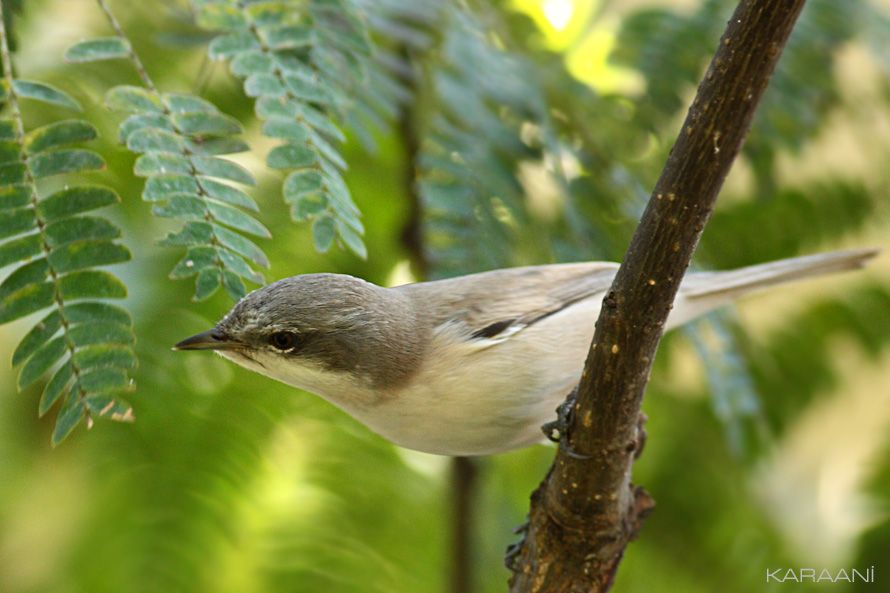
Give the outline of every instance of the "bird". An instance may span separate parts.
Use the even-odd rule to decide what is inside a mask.
[[[176,343],[177,350],[212,350],[242,367],[324,398],[391,442],[409,449],[448,456],[476,456],[497,454],[544,441],[541,426],[554,418],[554,411],[580,379],[602,302],[620,265],[606,261],[507,268],[386,288],[349,275],[322,273],[293,276],[263,286],[243,297],[213,328]],[[858,249],[794,257],[727,271],[687,273],[681,283],[664,331],[684,324],[743,295],[778,284],[862,267],[878,251]]]

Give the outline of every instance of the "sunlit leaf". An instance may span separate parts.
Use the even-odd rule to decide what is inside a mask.
[[[340,238],[351,251],[363,259],[367,259],[367,249],[361,237],[353,227],[347,224],[341,218],[337,220],[337,233]]]
[[[91,124],[82,120],[66,120],[53,123],[36,129],[28,133],[25,138],[24,145],[27,152],[32,154],[51,149],[92,140],[97,137],[97,129]]]
[[[29,284],[5,297],[0,302],[0,323],[6,323],[49,307],[54,303],[55,291],[53,284],[46,282],[37,284]]]
[[[213,232],[211,225],[205,222],[187,222],[179,232],[170,234],[160,242],[161,245],[168,246],[197,246],[209,244],[212,240]]]
[[[196,112],[190,113],[174,114],[173,119],[176,126],[181,132],[185,134],[202,136],[206,135],[217,136],[223,136],[241,133],[243,129],[240,122],[229,116],[219,113],[213,113]]]
[[[134,166],[134,173],[139,176],[148,177],[158,175],[176,174],[187,175],[191,174],[193,170],[193,166],[191,158],[181,154],[159,153],[146,153],[138,158]]]
[[[31,329],[21,341],[14,352],[12,359],[13,366],[17,366],[26,360],[30,357],[51,338],[55,335],[58,330],[62,327],[61,316],[58,311],[53,311]]]
[[[270,265],[268,258],[258,246],[248,239],[228,229],[218,225],[214,225],[213,230],[214,235],[219,241],[223,245],[242,255],[257,264],[266,267]]]
[[[259,207],[254,199],[238,188],[207,178],[200,178],[200,186],[207,195],[216,200],[257,212],[259,211]]]
[[[38,153],[30,158],[30,168],[34,178],[39,179],[60,174],[75,173],[98,170],[105,168],[105,162],[98,154],[90,150],[76,149],[61,149]]]
[[[287,90],[283,82],[275,74],[256,73],[248,77],[245,82],[245,93],[251,97],[282,97],[286,95]]]
[[[223,284],[226,291],[232,300],[239,300],[245,296],[246,289],[240,277],[228,269],[223,272]]]
[[[194,156],[191,160],[197,172],[207,176],[236,182],[248,185],[255,185],[256,182],[253,176],[246,168],[231,161],[214,157]]]
[[[130,344],[135,340],[130,327],[107,321],[98,321],[96,322],[76,325],[68,331],[67,336],[76,347],[80,347],[100,345],[125,345]]]
[[[0,268],[4,267],[13,263],[29,259],[41,253],[43,249],[41,238],[38,234],[32,234],[19,238],[10,240],[0,244]]]
[[[163,114],[163,106],[159,98],[149,91],[140,87],[122,85],[112,88],[105,96],[105,102],[108,107],[113,110],[135,113],[150,113]]]
[[[73,358],[74,363],[78,365],[81,369],[88,369],[107,366],[131,369],[136,367],[137,361],[135,356],[131,348],[120,344],[113,344],[101,343],[78,349]],[[128,336],[132,339],[132,334]]]
[[[56,371],[51,379],[47,383],[42,393],[39,404],[38,413],[40,417],[44,416],[56,403],[65,392],[74,375],[71,362],[69,360]]]
[[[0,210],[15,208],[27,205],[31,201],[32,195],[32,187],[29,185],[21,184],[13,185],[5,184],[0,187]]]
[[[285,144],[274,148],[269,154],[267,158],[267,164],[270,168],[277,169],[304,168],[312,166],[317,163],[317,156],[316,152],[306,145]]]
[[[218,265],[218,257],[216,248],[206,246],[190,247],[183,258],[180,260],[170,273],[170,278],[175,279],[188,278],[197,275],[202,269],[214,267]]]
[[[34,100],[49,104],[56,105],[80,111],[81,107],[72,97],[60,90],[50,85],[40,82],[16,79],[13,83],[13,88],[16,94],[20,97]]]
[[[188,94],[168,93],[163,94],[163,101],[172,114],[203,113],[210,114],[218,112],[217,108],[210,102],[198,96]]]
[[[84,240],[67,243],[50,251],[48,259],[50,264],[57,273],[65,273],[78,270],[128,261],[132,257],[129,251],[125,246],[107,241]]]
[[[175,132],[175,127],[167,115],[159,113],[137,113],[127,117],[120,126],[118,136],[121,143],[126,144],[130,135],[137,130],[144,129],[157,129],[171,132]]]
[[[36,228],[36,217],[33,209],[29,208],[21,208],[16,210],[10,210],[0,211],[0,240],[5,239]]]
[[[37,207],[37,211],[46,224],[61,219],[70,217],[81,213],[111,205],[119,202],[119,198],[115,192],[110,189],[99,186],[74,186],[54,193],[40,202]]]
[[[136,153],[161,152],[177,154],[183,154],[185,150],[185,144],[181,137],[174,133],[166,130],[145,127],[131,132],[127,138],[127,148]]]
[[[312,232],[316,250],[320,252],[325,252],[329,250],[333,243],[336,233],[336,223],[334,219],[328,216],[319,216],[312,225]]]
[[[49,272],[49,266],[45,258],[41,258],[22,265],[6,277],[0,284],[0,299],[5,298],[29,284],[42,282],[47,279]]]
[[[66,439],[83,418],[85,411],[85,407],[83,403],[80,399],[75,398],[69,405],[64,406],[57,419],[55,428],[52,437],[52,445],[56,446]]]
[[[29,358],[20,371],[18,377],[18,387],[20,390],[27,387],[37,380],[58,361],[59,361],[68,348],[67,342],[64,336],[60,336],[45,344],[40,348]]]
[[[211,296],[217,291],[221,284],[222,278],[220,270],[216,268],[208,268],[201,271],[198,275],[196,282],[196,287],[194,300],[199,301],[205,300]]]
[[[81,216],[57,220],[44,228],[44,234],[47,244],[54,249],[71,242],[89,240],[109,240],[118,238],[121,234],[120,229],[106,219],[89,216]]]
[[[65,51],[64,58],[67,61],[73,63],[80,63],[113,59],[126,58],[131,50],[128,42],[120,37],[109,37],[107,38],[97,38],[84,41],[75,44],[71,46]]]
[[[127,294],[126,287],[115,276],[110,273],[102,271],[89,270],[76,272],[61,277],[59,284],[60,293],[63,298],[70,300],[89,298],[124,298]]]

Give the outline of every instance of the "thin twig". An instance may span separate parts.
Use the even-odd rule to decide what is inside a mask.
[[[474,534],[476,493],[478,484],[478,470],[475,459],[464,457],[456,457],[451,460],[452,539],[451,546],[450,593],[471,593],[475,592],[473,567],[474,555]]]
[[[122,28],[119,22],[111,11],[105,0],[96,0],[100,8],[104,13],[116,36],[127,43],[128,51],[128,56],[144,86],[155,94],[159,93],[142,62]]]

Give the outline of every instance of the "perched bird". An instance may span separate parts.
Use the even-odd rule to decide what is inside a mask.
[[[442,280],[384,288],[345,274],[309,274],[287,278],[263,287],[244,297],[214,328],[177,343],[177,350],[212,350],[246,368],[325,398],[397,445],[431,453],[466,456],[499,453],[542,441],[541,425],[554,418],[554,410],[579,381],[603,298],[617,271],[618,263],[573,263],[502,269]],[[853,250],[786,259],[724,272],[688,273],[682,282],[665,329],[677,327],[744,294],[777,284],[861,267],[877,251]]]

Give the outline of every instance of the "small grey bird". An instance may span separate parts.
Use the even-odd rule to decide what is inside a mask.
[[[576,263],[502,269],[443,280],[384,288],[347,275],[310,274],[286,278],[248,294],[212,329],[177,343],[180,350],[213,350],[241,366],[325,398],[394,443],[404,447],[432,453],[463,456],[495,454],[542,441],[541,425],[554,418],[554,411],[579,380],[603,298],[619,268],[615,263]],[[860,268],[877,250],[849,250],[781,260],[731,271],[690,273],[683,280],[665,329],[677,327],[748,292],[802,278]]]

